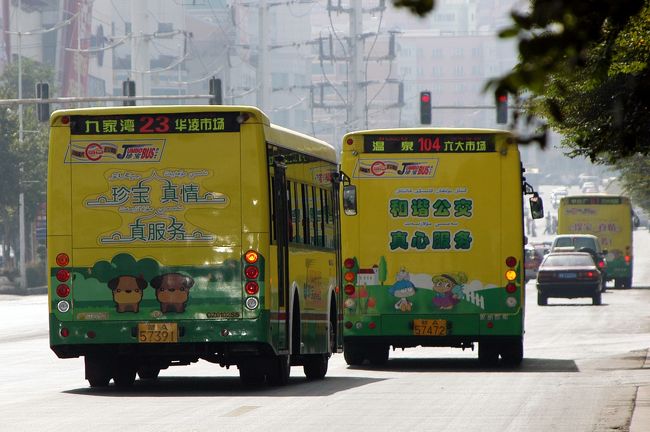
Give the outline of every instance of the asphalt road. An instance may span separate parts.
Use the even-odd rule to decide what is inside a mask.
[[[643,230],[635,232],[635,270],[633,290],[607,290],[601,306],[592,306],[590,299],[550,299],[547,307],[537,306],[533,280],[527,286],[525,358],[520,369],[485,369],[479,365],[476,351],[441,348],[419,348],[393,352],[385,368],[349,368],[339,353],[332,358],[326,380],[309,383],[300,368],[294,366],[288,387],[248,389],[240,384],[236,368],[227,370],[206,362],[164,370],[156,383],[137,382],[128,392],[112,387],[101,390],[90,389],[84,379],[82,359],[58,359],[48,347],[46,296],[0,296],[0,349],[3,366],[0,370],[0,431],[175,431],[437,431],[629,431],[639,389],[650,389],[650,361],[646,361],[650,340],[650,232]],[[650,425],[637,422],[634,432],[650,430]]]

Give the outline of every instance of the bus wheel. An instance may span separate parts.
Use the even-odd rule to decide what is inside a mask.
[[[91,387],[107,387],[111,379],[111,371],[110,362],[104,358],[100,358],[93,356],[85,356],[84,360],[85,364],[85,377],[88,381]]]
[[[137,368],[134,364],[134,360],[130,358],[126,357],[126,358],[119,359],[116,363],[115,369],[113,375],[113,379],[116,386],[122,388],[126,388],[131,387],[134,383],[136,375]]]
[[[503,344],[501,350],[501,355],[502,361],[504,365],[513,367],[520,365],[523,359],[523,338],[519,338],[516,340]]]
[[[537,299],[537,304],[541,306],[543,306],[547,305],[547,297],[540,292],[538,292]]]
[[[383,365],[388,361],[389,355],[389,346],[385,345],[377,345],[371,347],[368,351],[368,359],[371,364],[375,366],[379,366]]]
[[[155,380],[157,379],[161,369],[153,366],[148,365],[144,365],[139,367],[137,372],[138,376],[141,380]]]
[[[279,355],[272,358],[269,363],[269,368],[267,377],[269,385],[276,386],[283,386],[287,384],[289,379],[290,373],[290,355]]]
[[[623,279],[621,278],[615,278],[615,287],[616,289],[620,289],[623,288]]]
[[[238,365],[239,372],[241,381],[244,385],[249,386],[259,386],[265,382],[265,375],[264,370],[260,362],[254,361],[246,361],[248,362],[243,362]]]
[[[344,358],[347,364],[351,366],[360,366],[363,362],[365,357],[363,349],[360,345],[355,345],[348,343],[344,343]]]
[[[328,368],[329,354],[316,354],[314,355],[305,355],[304,360],[303,368],[307,379],[312,380],[319,380],[324,378],[327,372]]]
[[[478,353],[479,362],[483,366],[492,367],[497,365],[499,356],[498,348],[496,344],[488,342],[479,342]]]
[[[624,278],[624,284],[625,288],[632,288],[632,277],[628,277]]]

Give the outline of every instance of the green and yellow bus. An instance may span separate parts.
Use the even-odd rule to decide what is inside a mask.
[[[202,359],[225,366],[237,365],[243,383],[286,384],[292,365],[302,365],[308,379],[324,378],[331,354],[342,349],[339,249],[338,191],[336,150],[328,143],[276,126],[257,108],[241,106],[144,106],[140,107],[93,108],[56,111],[51,116],[48,178],[47,233],[49,280],[49,319],[51,348],[59,358],[85,357],[85,376],[92,387],[133,385],[137,373],[140,379],[156,379],[160,371],[172,365],[187,365]]]
[[[632,288],[633,258],[633,213],[629,198],[624,196],[599,194],[567,196],[561,199],[558,211],[558,234],[591,234],[597,236],[607,260],[606,273],[607,280],[615,280],[615,288]]]
[[[535,219],[544,216],[540,198],[524,180],[518,147],[513,136],[506,131],[486,129],[385,129],[349,133],[343,138],[341,168],[344,183],[341,218],[344,283],[344,353],[347,364],[358,365],[367,360],[374,365],[388,361],[389,347],[442,346],[472,348],[477,343],[480,363],[518,365],[523,357],[524,313],[525,308],[523,202],[524,193],[532,194],[531,209]]]

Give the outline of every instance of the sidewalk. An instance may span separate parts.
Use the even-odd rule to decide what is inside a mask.
[[[25,291],[19,288],[12,285],[0,285],[0,295],[6,294],[11,295],[36,295],[47,294],[47,286],[29,287]]]
[[[650,431],[650,386],[638,386],[634,409],[630,425],[629,432],[646,432]],[[646,369],[650,371],[650,349],[648,349],[645,363],[642,369]]]

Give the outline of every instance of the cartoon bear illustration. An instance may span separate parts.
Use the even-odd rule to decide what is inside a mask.
[[[185,311],[186,304],[189,298],[189,290],[194,284],[194,280],[189,276],[179,273],[167,273],[153,278],[150,282],[151,286],[156,290],[156,297],[160,304],[160,310],[164,313],[170,311],[181,313]]]
[[[112,279],[108,283],[108,287],[112,290],[113,299],[116,304],[116,310],[118,313],[129,312],[139,313],[139,306],[143,296],[143,291],[147,286],[147,281],[141,276],[122,275]]]

